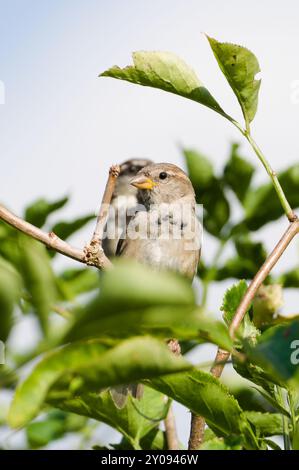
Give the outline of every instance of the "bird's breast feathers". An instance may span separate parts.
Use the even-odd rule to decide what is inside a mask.
[[[158,213],[155,214],[150,211],[142,211],[137,213],[129,222],[125,236],[125,239],[121,240],[119,250],[120,255],[126,257],[133,258],[145,264],[161,269],[168,269],[177,271],[189,277],[193,277],[197,267],[201,245],[201,226],[195,215],[188,220],[174,217],[171,213],[168,218]]]

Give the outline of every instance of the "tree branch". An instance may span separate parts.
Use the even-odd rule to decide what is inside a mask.
[[[0,206],[0,219],[18,230],[35,239],[39,241],[45,245],[49,248],[54,250],[64,255],[80,262],[84,264],[84,254],[83,250],[72,247],[67,243],[62,240],[52,232],[48,233],[45,232],[33,225],[20,218],[1,205]]]
[[[189,441],[188,446],[188,450],[198,450],[202,443],[203,443],[205,426],[205,420],[203,417],[196,415],[192,413],[191,418],[191,425]]]
[[[292,240],[299,232],[299,222],[298,218],[295,218],[286,231],[271,253],[257,273],[251,282],[243,298],[238,307],[230,325],[229,331],[232,339],[234,339],[244,317],[249,308],[251,303],[255,296],[258,289],[264,281],[278,261]],[[203,440],[205,422],[202,416],[192,416],[189,444],[189,449],[194,450],[199,448]],[[210,372],[215,377],[219,379],[227,361],[229,359],[230,353],[221,349],[219,347],[212,367]]]
[[[234,316],[230,326],[230,335],[234,340],[236,332],[240,325],[251,303],[255,296],[258,289],[276,264],[292,240],[299,232],[299,221],[297,217],[289,226],[274,249],[259,270],[250,284]]]
[[[111,201],[115,187],[115,184],[120,172],[120,167],[117,165],[110,166],[109,175],[106,186],[103,196],[98,216],[94,233],[90,242],[84,249],[85,256],[85,260],[86,264],[91,265],[98,265],[105,256],[102,246],[102,239]]]
[[[171,405],[170,407],[167,416],[164,420],[164,424],[166,437],[167,447],[168,450],[179,450],[179,441],[176,428],[175,416]],[[174,355],[179,356],[181,355],[181,349],[178,340],[174,339],[170,339],[167,343],[169,349]]]
[[[16,229],[42,243],[47,247],[61,254],[84,264],[94,266],[100,269],[107,269],[113,266],[104,253],[101,247],[101,236],[103,229],[102,227],[105,225],[110,203],[114,189],[116,180],[119,174],[119,166],[112,166],[109,171],[109,175],[103,197],[100,211],[97,220],[96,228],[89,246],[83,250],[73,247],[66,242],[62,240],[53,232],[47,233],[19,217],[0,204],[0,219]],[[89,247],[90,245],[94,251],[96,247],[96,256],[90,256]]]

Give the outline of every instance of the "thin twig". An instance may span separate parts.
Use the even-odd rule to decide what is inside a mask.
[[[98,235],[101,234],[101,224],[104,224],[107,216],[108,211],[107,206],[109,206],[117,177],[119,173],[119,167],[113,165],[110,169],[109,176],[103,198],[100,212],[97,221],[97,226],[90,245],[97,248],[96,256],[89,256],[89,247],[82,250],[74,247],[62,240],[53,232],[49,233],[45,232],[14,214],[2,205],[0,205],[0,219],[25,234],[42,243],[49,248],[63,255],[85,264],[91,265],[101,269],[109,269],[112,265],[110,261],[106,256],[101,248],[101,240]],[[105,211],[101,209],[106,206]]]
[[[289,221],[292,222],[296,220],[296,216],[289,203],[281,185],[278,179],[276,172],[272,168],[267,160],[265,156],[255,141],[252,137],[250,133],[245,132],[244,136],[245,136],[254,151],[262,163],[272,181],[273,186],[275,190],[280,201],[284,211],[287,216]]]
[[[191,424],[189,442],[189,450],[198,450],[203,442],[204,437],[205,425],[205,419],[201,416],[192,413],[191,420]],[[219,378],[228,359],[229,359],[230,353],[220,348],[218,348],[217,354],[213,364],[209,372],[215,377]]]
[[[189,440],[188,447],[189,450],[198,450],[202,443],[203,443],[205,426],[205,419],[202,417],[192,413],[191,418],[191,427]]]
[[[234,119],[230,119],[231,123],[235,126],[248,141],[251,147],[264,167],[269,176],[285,213],[289,221],[290,222],[294,222],[297,217],[295,213],[291,207],[289,202],[279,181],[276,172],[272,168],[270,164],[262,151],[255,141],[252,136],[249,128],[245,129]]]
[[[49,248],[54,250],[64,255],[82,263],[84,263],[84,254],[83,250],[78,249],[71,246],[67,243],[62,240],[56,235],[52,232],[48,233],[45,232],[33,225],[20,218],[1,205],[0,206],[0,219],[15,228],[27,235],[41,242]]]
[[[116,181],[120,173],[120,165],[112,165],[109,170],[109,175],[105,190],[102,199],[101,205],[97,219],[96,227],[91,241],[95,241],[99,242],[102,240],[103,233],[111,201],[115,187]]]
[[[237,309],[229,328],[230,336],[234,339],[244,317],[249,308],[251,303],[255,296],[258,289],[264,281],[278,261],[292,240],[299,232],[299,220],[296,218],[290,225],[276,246],[257,273],[250,284],[244,296]],[[204,418],[199,416],[192,416],[189,444],[189,449],[198,449],[203,441],[204,427]],[[229,359],[230,353],[219,348],[218,349],[214,363],[211,369],[211,374],[219,379],[227,361]]]
[[[167,416],[164,421],[165,431],[166,436],[167,448],[169,450],[179,450],[179,442],[178,440],[176,426],[174,413],[172,407],[170,407]]]
[[[175,416],[171,405],[170,407],[167,416],[164,420],[164,424],[166,437],[167,447],[168,450],[179,450],[179,441],[176,428]],[[167,345],[170,351],[177,356],[181,356],[181,349],[178,340],[174,339],[170,339],[167,343]]]
[[[230,353],[220,348],[218,348],[216,356],[213,364],[210,370],[210,373],[215,377],[219,379],[225,366],[230,356]]]
[[[85,257],[85,262],[90,265],[97,263],[105,256],[102,246],[102,240],[111,201],[115,187],[116,181],[119,175],[120,171],[120,167],[117,165],[112,165],[109,171],[109,175],[104,193],[103,195],[94,233],[90,242],[84,249]]]
[[[229,331],[232,338],[234,339],[237,331],[251,303],[255,296],[258,289],[276,264],[292,240],[299,232],[299,220],[297,219],[291,223],[286,231],[276,246],[257,273],[252,281],[239,305],[231,323]]]
[[[252,136],[249,128],[244,129],[238,122],[233,119],[229,119],[232,123],[241,133],[247,140],[251,146],[253,150],[259,159],[266,170],[272,182],[274,188],[276,192],[284,211],[289,221],[291,222],[295,221],[297,217],[295,213],[292,209],[285,194],[281,185],[279,181],[276,172],[272,168],[270,164],[262,151],[258,145],[255,141]]]

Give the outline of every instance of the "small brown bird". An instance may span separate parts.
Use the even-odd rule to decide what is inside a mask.
[[[139,202],[144,205],[144,210],[137,211],[127,224],[126,237],[119,240],[117,251],[117,255],[134,259],[145,264],[161,270],[172,270],[180,273],[192,280],[196,272],[199,260],[201,239],[201,228],[195,212],[196,203],[194,190],[190,180],[183,170],[175,165],[167,163],[150,164],[140,170],[130,183],[138,189],[137,197]]]
[[[128,220],[125,237],[121,237],[119,241],[116,254],[120,256],[133,259],[159,270],[168,270],[175,271],[193,280],[199,262],[201,245],[201,226],[196,215],[196,204],[194,190],[190,180],[183,170],[175,165],[167,163],[150,164],[140,170],[130,182],[131,185],[138,189],[137,198],[142,207]],[[114,400],[117,406],[122,408],[126,402],[126,397],[129,392],[135,397],[140,397],[142,393],[142,385],[125,385],[111,391]]]
[[[152,163],[152,160],[137,158],[133,158],[123,162],[120,166],[120,174],[116,182],[116,185],[111,202],[111,208],[105,231],[105,235],[102,244],[106,256],[111,257],[115,256],[118,242],[121,235],[125,230],[127,224],[128,212],[136,207],[137,203],[137,189],[130,184],[131,179],[144,167]]]

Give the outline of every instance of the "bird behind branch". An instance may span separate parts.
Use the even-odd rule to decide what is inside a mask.
[[[130,185],[138,189],[137,198],[139,205],[136,210],[127,220],[126,228],[119,240],[117,247],[116,254],[121,257],[134,259],[143,264],[159,270],[169,270],[178,272],[192,281],[196,272],[200,256],[201,244],[201,226],[196,215],[196,204],[194,190],[190,180],[183,170],[175,165],[167,163],[145,165],[130,181]],[[110,391],[117,406],[121,408],[125,405],[128,393],[135,397],[142,396],[142,385],[125,385]]]

